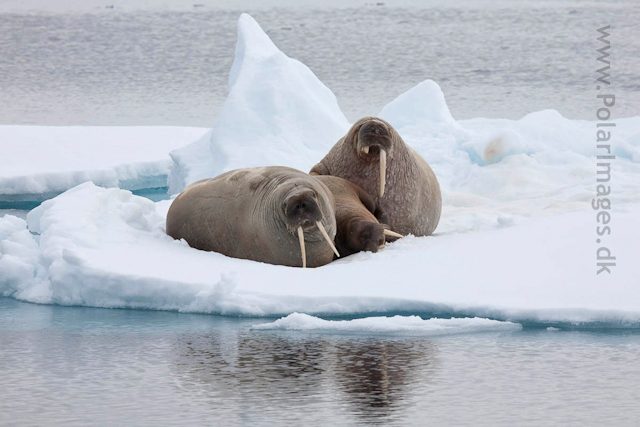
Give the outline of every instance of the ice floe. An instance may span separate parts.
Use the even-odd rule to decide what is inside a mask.
[[[255,324],[251,329],[258,330],[277,330],[338,333],[363,333],[432,336],[484,332],[501,332],[518,331],[522,329],[521,325],[517,323],[499,321],[483,318],[453,318],[445,319],[439,318],[423,319],[417,316],[370,317],[350,320],[327,320],[301,313],[293,313],[270,323]]]
[[[43,204],[28,214],[28,229],[41,235],[30,235],[23,220],[10,216],[0,219],[0,293],[29,301],[74,305],[157,309],[240,315],[286,315],[295,311],[311,314],[352,315],[362,313],[404,313],[438,315],[475,316],[519,322],[582,323],[597,322],[621,326],[640,325],[640,289],[632,257],[640,248],[640,228],[636,226],[640,206],[634,205],[617,212],[616,225],[626,232],[611,235],[610,246],[616,249],[621,267],[612,277],[604,279],[595,275],[595,246],[592,241],[594,215],[590,210],[529,219],[518,225],[474,233],[454,233],[428,238],[406,237],[376,254],[361,253],[316,269],[298,269],[229,258],[219,254],[195,250],[164,235],[164,219],[153,202],[120,189],[105,189],[86,182]]]
[[[479,119],[455,121],[436,82],[425,81],[395,99],[379,113],[397,127],[402,137],[432,165],[443,189],[443,215],[435,236],[423,238],[407,236],[376,254],[361,253],[316,269],[297,269],[229,258],[219,254],[195,250],[166,236],[163,227],[170,200],[155,203],[99,181],[81,184],[31,210],[26,221],[9,215],[0,218],[0,294],[32,302],[103,307],[139,308],[253,316],[286,316],[295,312],[316,316],[417,315],[423,317],[474,317],[566,328],[579,326],[640,327],[640,265],[633,259],[640,251],[640,156],[640,117],[618,119],[612,149],[617,156],[611,176],[612,230],[605,243],[618,259],[614,274],[596,276],[596,213],[591,207],[596,181],[595,122],[568,120],[553,110],[532,113],[519,120]],[[307,170],[319,160],[348,127],[332,93],[305,66],[281,53],[247,14],[239,20],[237,56],[230,75],[230,95],[212,131],[200,130],[191,144],[171,152],[171,185],[174,192],[196,179],[238,167],[279,164]],[[299,314],[277,322],[278,327],[339,325]],[[348,330],[364,323],[341,323]],[[135,139],[134,133],[121,135],[123,141]]]
[[[132,190],[167,186],[167,177],[173,163],[169,155],[170,151],[188,144],[207,131],[207,129],[182,127],[147,127],[55,126],[32,126],[0,125],[0,142],[2,149],[0,160],[0,201],[42,201],[86,181],[90,181],[105,187],[118,187]]]

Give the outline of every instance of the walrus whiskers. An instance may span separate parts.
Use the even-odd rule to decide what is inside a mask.
[[[317,221],[316,224],[320,230],[326,240],[338,258],[340,255],[330,238],[324,227],[320,221]]]
[[[384,192],[386,181],[386,153],[387,152],[382,149],[380,149],[380,197],[384,196]]]
[[[403,238],[404,236],[400,234],[390,230],[386,229],[385,229],[383,233],[388,236],[400,238]]]
[[[303,264],[303,268],[306,268],[306,251],[304,237],[302,226],[298,226],[298,234],[301,251]]]

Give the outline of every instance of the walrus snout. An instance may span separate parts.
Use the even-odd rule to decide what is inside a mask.
[[[377,252],[379,248],[385,244],[385,226],[379,223],[361,220],[356,220],[351,223],[349,238],[349,245],[352,253],[363,251]]]
[[[303,225],[310,225],[322,220],[322,213],[317,203],[314,193],[310,191],[293,196],[287,200],[285,209],[287,220],[292,229],[296,228]]]
[[[362,126],[360,132],[364,134],[373,134],[379,136],[390,136],[389,131],[385,125],[380,122],[372,121],[367,123]]]
[[[383,150],[387,152],[391,149],[391,133],[387,126],[381,122],[374,119],[363,124],[360,129],[358,134],[359,148],[361,150],[367,155],[372,148],[372,154],[375,154],[379,150]]]

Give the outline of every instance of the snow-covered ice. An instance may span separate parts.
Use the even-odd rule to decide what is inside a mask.
[[[365,333],[431,336],[476,332],[509,332],[522,330],[522,326],[516,323],[499,321],[477,317],[473,318],[453,318],[445,319],[439,318],[423,319],[417,316],[370,317],[350,320],[326,320],[303,313],[293,313],[270,323],[255,324],[251,329],[258,330],[275,330],[344,333]]]
[[[438,84],[428,80],[396,98],[380,112],[433,167],[443,190],[443,215],[435,236],[423,238],[405,237],[376,254],[360,253],[316,269],[300,269],[257,263],[193,249],[163,233],[164,222],[171,200],[155,203],[119,188],[103,188],[88,181],[46,202],[28,214],[27,221],[8,215],[0,219],[0,294],[32,302],[103,307],[141,308],[255,316],[286,316],[295,312],[310,315],[419,315],[424,317],[482,317],[471,328],[490,320],[561,325],[640,327],[640,264],[633,261],[640,250],[640,117],[618,119],[611,147],[616,156],[611,174],[612,232],[605,241],[618,260],[612,275],[596,276],[596,213],[591,207],[596,181],[595,122],[569,120],[552,110],[531,113],[519,120],[474,119],[457,122],[451,115]],[[230,77],[230,96],[213,129],[193,136],[194,142],[172,152],[171,186],[174,192],[197,179],[238,167],[281,164],[306,170],[319,160],[348,127],[332,93],[305,66],[281,53],[248,15],[239,20],[237,53]],[[303,324],[350,330],[367,327],[366,322],[328,323],[300,314],[276,321],[278,328],[301,328]],[[416,318],[389,320],[368,320],[382,329],[407,327]],[[420,319],[421,326],[438,324]]]
[[[184,146],[205,133],[208,129],[181,127],[157,127],[39,126],[0,125],[0,200],[19,201],[40,201],[67,190],[83,182],[90,181],[105,187],[119,187],[131,190],[166,186],[168,173],[173,163],[168,154],[171,150]]]
[[[593,212],[582,211],[524,220],[521,225],[474,233],[452,233],[429,238],[406,237],[376,254],[361,253],[317,269],[298,269],[229,258],[220,254],[194,250],[181,241],[175,241],[163,233],[164,217],[158,213],[153,202],[120,189],[105,189],[86,183],[42,204],[28,215],[29,229],[41,236],[30,235],[23,220],[8,215],[1,220],[0,293],[26,300],[60,304],[176,310],[192,312],[251,315],[285,315],[295,311],[316,314],[397,313],[448,313],[522,322],[591,322],[612,323],[619,326],[640,324],[640,289],[632,257],[640,248],[640,228],[636,226],[640,206],[633,205],[617,212],[616,225],[625,232],[612,235],[611,246],[619,252],[618,262],[623,266],[612,279],[603,280],[595,275],[595,249],[592,244]]]

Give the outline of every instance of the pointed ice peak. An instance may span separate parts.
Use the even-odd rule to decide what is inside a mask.
[[[431,80],[427,79],[400,95],[381,110],[379,116],[389,122],[395,127],[399,129],[406,126],[415,125],[422,122],[427,122],[447,124],[454,124],[455,122],[446,103],[444,95],[438,84]]]
[[[201,140],[170,153],[175,163],[170,178],[172,193],[178,192],[187,185],[199,179],[215,176],[223,172],[238,168],[277,165],[292,167],[306,172],[319,161],[349,128],[349,124],[339,107],[335,95],[315,75],[307,66],[281,52],[273,43],[253,18],[243,13],[238,21],[238,37],[235,58],[229,77],[229,94],[210,134],[209,140]]]
[[[348,129],[349,124],[339,107],[335,95],[315,75],[306,65],[281,53],[252,17],[243,13],[238,21],[238,37],[235,60],[229,77],[230,87],[229,94],[213,129],[211,139],[211,150],[214,162],[212,171],[215,175],[235,168],[274,165],[281,165],[297,168],[306,172],[318,161]]]
[[[276,54],[280,53],[280,51],[260,26],[255,19],[246,13],[242,13],[239,18],[237,29],[237,41],[234,61],[230,72],[228,85],[230,90],[234,85],[245,60],[258,62]]]

